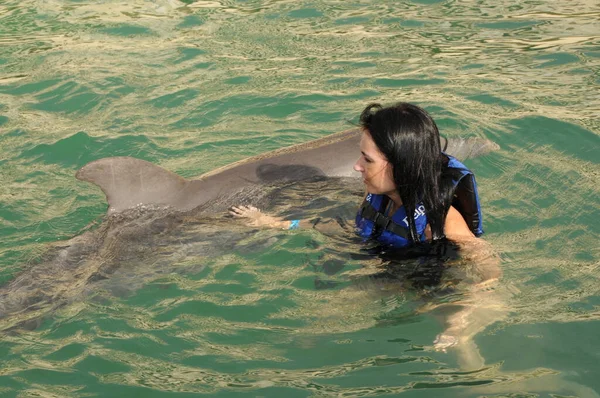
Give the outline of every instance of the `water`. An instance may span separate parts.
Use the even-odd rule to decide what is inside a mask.
[[[364,395],[377,396],[599,396],[599,346],[597,340],[599,295],[598,261],[599,215],[600,11],[597,2],[405,1],[356,2],[218,1],[96,2],[11,0],[0,3],[0,280],[4,284],[93,223],[90,232],[101,230],[106,204],[99,189],[74,179],[74,172],[89,161],[108,156],[135,155],[189,178],[243,158],[346,129],[368,102],[411,101],[429,109],[445,135],[482,136],[496,141],[502,150],[467,163],[476,173],[484,203],[486,238],[501,255],[504,277],[496,290],[504,311],[489,312],[492,322],[472,339],[486,365],[472,372],[461,368],[461,351],[435,352],[430,346],[442,327],[440,313],[419,310],[425,301],[421,292],[399,284],[360,284],[362,272],[376,261],[352,258],[358,247],[349,239],[309,232],[253,231],[222,219],[186,220],[158,235],[99,242],[99,257],[85,258],[86,264],[119,265],[119,270],[94,285],[55,294],[71,297],[50,310],[36,330],[2,334],[0,345],[0,391],[3,396],[161,396],[165,395],[258,396]],[[357,198],[354,187],[338,187],[326,193],[329,202],[302,196],[300,187],[289,187],[273,210],[286,215],[295,211],[349,214]],[[342,274],[327,271],[345,263]]]

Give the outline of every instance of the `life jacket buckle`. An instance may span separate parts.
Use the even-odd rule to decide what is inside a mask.
[[[382,217],[381,213],[377,212],[376,212],[373,218],[373,220],[372,220],[375,225],[379,225],[379,222],[378,222],[381,217]]]
[[[383,227],[384,230],[388,230],[389,225],[392,223],[392,218],[390,217],[386,217],[387,219],[387,221],[386,221],[384,226]]]
[[[387,230],[392,220],[391,218],[386,216],[379,212],[376,212],[372,220],[374,224],[378,227],[382,228],[382,230]]]

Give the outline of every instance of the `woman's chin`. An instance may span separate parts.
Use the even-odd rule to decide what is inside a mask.
[[[365,189],[368,193],[375,194],[379,194],[375,188],[368,183],[363,180],[364,185]]]
[[[371,184],[364,180],[363,179],[363,183],[367,192],[376,195],[380,195],[385,193],[380,189],[378,189]]]

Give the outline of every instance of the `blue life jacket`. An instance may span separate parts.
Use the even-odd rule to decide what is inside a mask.
[[[366,239],[375,237],[381,244],[397,247],[403,247],[411,244],[407,215],[403,205],[390,217],[384,214],[388,201],[387,196],[368,193],[356,216],[356,225],[358,234]],[[451,205],[457,209],[466,221],[467,225],[477,238],[483,234],[480,202],[474,175],[465,165],[450,155],[445,155],[449,158],[447,167],[452,169],[452,180],[454,184],[454,191]],[[425,229],[428,223],[425,209],[422,203],[418,203],[414,216],[416,229],[420,241],[425,241]]]

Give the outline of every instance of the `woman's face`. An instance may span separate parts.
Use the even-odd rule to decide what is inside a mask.
[[[361,155],[354,166],[354,170],[361,173],[367,192],[374,194],[391,194],[395,193],[396,189],[393,179],[392,166],[378,148],[368,132],[364,130],[360,143],[360,147]]]

